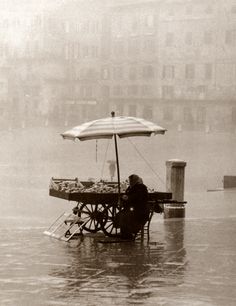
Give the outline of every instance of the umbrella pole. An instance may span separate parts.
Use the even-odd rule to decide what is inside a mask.
[[[115,147],[116,159],[117,168],[118,182],[118,189],[119,201],[120,203],[120,177],[119,162],[118,153],[117,140],[117,136],[118,135],[114,134]]]

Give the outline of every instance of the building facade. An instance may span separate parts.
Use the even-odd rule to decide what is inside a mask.
[[[45,6],[46,1],[41,1],[42,6],[27,7],[23,14],[19,12],[19,7],[4,6],[0,26],[1,45],[0,50],[0,93],[2,122],[10,122],[15,126],[40,125],[74,125],[103,116],[108,116],[113,109],[120,115],[129,115],[142,117],[155,121],[169,129],[235,131],[236,125],[236,5],[233,0],[158,0],[80,1],[70,0],[62,3],[55,0],[51,6]]]
[[[155,120],[168,127],[192,129],[211,129],[218,130],[235,128],[235,96],[236,84],[235,39],[234,35],[236,26],[235,5],[233,1],[192,1],[175,0],[171,1],[149,1],[126,3],[113,6],[111,15],[111,54],[109,59],[111,75],[108,84],[110,95],[109,99],[112,101],[119,113],[140,116]],[[117,78],[117,69],[121,73]]]

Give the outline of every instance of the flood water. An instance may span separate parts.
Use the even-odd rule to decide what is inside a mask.
[[[35,305],[122,305],[236,305],[235,287],[236,283],[236,189],[211,192],[206,190],[222,187],[223,175],[236,175],[236,164],[234,159],[236,148],[235,134],[210,134],[187,132],[169,132],[164,136],[157,136],[149,138],[132,139],[133,145],[126,139],[119,141],[119,149],[122,180],[132,173],[140,174],[147,185],[161,191],[165,191],[165,161],[172,158],[184,159],[187,163],[185,197],[187,201],[185,219],[164,220],[162,216],[156,214],[152,220],[149,243],[145,240],[126,243],[103,244],[99,242],[103,234],[86,234],[75,241],[67,243],[47,237],[43,233],[62,211],[69,211],[76,204],[48,196],[50,177],[72,178],[77,177],[83,180],[92,177],[109,179],[109,174],[107,160],[114,158],[113,142],[101,141],[76,142],[63,141],[59,135],[64,129],[44,129],[1,131],[0,162],[1,202],[0,230],[1,234],[0,269],[0,305],[18,305],[22,306]]]

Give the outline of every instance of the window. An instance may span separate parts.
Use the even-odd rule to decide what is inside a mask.
[[[231,12],[232,14],[236,14],[236,5],[233,5],[231,8]]]
[[[186,6],[186,15],[192,15],[193,11],[193,6],[190,4]]]
[[[129,79],[132,80],[136,80],[137,76],[137,68],[135,67],[130,67],[129,70]]]
[[[148,34],[153,34],[154,28],[154,16],[152,15],[146,15],[145,18],[145,33]]]
[[[170,16],[174,16],[175,14],[174,8],[170,6],[171,7],[168,7],[167,11],[167,15]]]
[[[80,27],[82,27],[81,30],[83,33],[89,33],[89,21],[83,21],[85,22],[81,24],[83,25]]]
[[[194,121],[192,113],[192,109],[189,107],[184,107],[183,112],[183,117],[184,117],[183,119],[185,123],[193,123]]]
[[[91,57],[93,58],[97,58],[98,56],[98,47],[96,46],[91,46]]]
[[[131,23],[131,27],[130,31],[132,36],[136,36],[138,34],[139,28],[139,20],[138,16],[133,16]]]
[[[96,78],[96,70],[93,68],[87,68],[86,71],[86,79],[93,80]]]
[[[209,79],[208,80],[212,79],[212,64],[210,63],[206,63],[205,66],[205,79]]]
[[[78,70],[77,75],[77,79],[78,77],[81,81],[82,80],[86,78],[86,72],[85,68],[80,68],[82,69]]]
[[[145,18],[145,25],[150,28],[154,27],[154,16],[152,15],[147,15]]]
[[[135,105],[129,105],[129,116],[134,116],[135,118],[137,111],[137,106]]]
[[[122,87],[118,85],[116,86],[114,86],[113,90],[113,94],[116,96],[121,96],[123,92],[122,89]]]
[[[124,43],[120,38],[119,40],[115,40],[113,44],[114,48],[113,49],[114,55],[119,56],[123,56],[125,52],[123,51],[125,51],[124,47]]]
[[[82,105],[82,118],[87,118],[87,105]]]
[[[115,37],[120,37],[122,36],[123,26],[123,22],[124,22],[123,18],[121,14],[117,14],[114,18],[113,28]]]
[[[76,59],[80,57],[80,44],[78,42],[74,42],[74,58]]]
[[[97,21],[95,20],[96,21],[92,21],[90,24],[90,32],[94,34],[95,32],[96,34],[97,26]]]
[[[116,115],[121,116],[123,115],[124,109],[124,105],[120,103],[119,102],[116,106]]]
[[[212,32],[210,31],[205,31],[204,34],[204,39],[203,37],[204,43],[204,44],[208,45],[212,44],[213,41],[212,36]]]
[[[149,79],[154,77],[154,70],[153,66],[149,65],[145,66],[143,68],[143,78],[145,78]]]
[[[89,49],[88,46],[83,46],[82,51],[83,57],[88,57],[89,53]]]
[[[152,54],[150,53],[155,53],[155,41],[151,39],[147,39],[145,40],[144,41],[143,46],[143,50],[145,53]]]
[[[103,97],[109,97],[110,95],[110,90],[109,86],[102,86],[102,90],[101,88],[102,92],[101,92]]]
[[[188,79],[194,79],[195,73],[195,69],[194,64],[186,64],[185,69],[185,78]]]
[[[205,9],[205,13],[208,14],[212,14],[213,12],[213,6],[209,4],[208,4]]]
[[[0,55],[1,57],[4,56],[4,47],[2,43],[0,46]],[[67,53],[66,52],[67,48],[66,50],[67,46],[66,45],[65,50],[65,57]]]
[[[174,34],[170,32],[169,32],[167,33],[166,34],[165,41],[165,45],[168,46],[173,46],[174,40]]]
[[[140,42],[139,40],[135,38],[136,39],[133,39],[129,40],[128,47],[128,54],[131,55],[135,55],[139,53],[140,46]]]
[[[141,93],[143,96],[147,96],[152,94],[152,86],[146,85],[142,85],[141,89]]]
[[[93,91],[92,86],[81,86],[80,91],[82,97],[87,97],[85,98],[92,97],[93,93]]]
[[[102,79],[105,80],[109,79],[109,68],[107,67],[103,67],[102,70]]]
[[[206,120],[206,108],[204,107],[199,107],[197,110],[197,116],[196,120],[197,118],[197,123],[202,124],[204,124]]]
[[[113,77],[115,80],[119,80],[123,78],[123,68],[120,66],[116,66],[118,67],[114,67],[113,70]]]
[[[134,96],[138,94],[138,86],[136,85],[130,85],[132,86],[128,86],[128,95]]]
[[[198,98],[201,99],[205,99],[207,90],[207,86],[205,85],[200,85],[195,88],[195,93],[199,94],[198,95]]]
[[[185,36],[185,41],[186,45],[192,45],[193,41],[192,34],[192,32],[187,32]]]
[[[204,85],[200,85],[196,87],[196,91],[200,94],[205,94],[207,89],[208,88]]]
[[[162,78],[165,79],[173,79],[175,76],[175,67],[172,65],[164,65],[163,67],[162,74]]]
[[[236,43],[236,30],[227,30],[225,34],[225,43],[229,45],[235,45]]]
[[[145,119],[152,120],[153,116],[153,110],[151,106],[145,106],[143,110],[143,116]]]
[[[70,25],[68,21],[67,20],[64,24],[64,29],[66,33],[69,33],[70,31]]]
[[[232,123],[235,124],[236,124],[236,107],[233,107],[232,110]]]
[[[173,86],[165,85],[163,86],[162,87],[162,98],[165,99],[170,99],[174,97],[174,88]]]
[[[91,86],[86,86],[85,95],[85,97],[92,97],[93,95],[93,87]]]
[[[172,121],[173,119],[173,108],[169,107],[165,107],[163,110],[163,119],[166,121]]]
[[[105,42],[101,45],[100,54],[102,59],[107,59],[108,56],[110,56],[110,47],[107,42]]]
[[[76,33],[77,31],[79,33],[81,30],[81,23],[77,23],[75,26]]]

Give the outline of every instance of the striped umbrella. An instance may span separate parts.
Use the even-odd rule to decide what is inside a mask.
[[[114,112],[112,112],[110,117],[87,122],[73,128],[72,129],[61,134],[64,139],[69,139],[73,140],[78,139],[82,141],[86,140],[97,139],[110,138],[114,137],[116,157],[117,170],[118,180],[118,191],[120,194],[120,178],[119,163],[117,141],[117,135],[121,138],[127,137],[138,136],[149,136],[159,134],[164,134],[167,130],[151,122],[141,118],[131,117],[126,117],[124,116],[120,117],[116,117]]]

